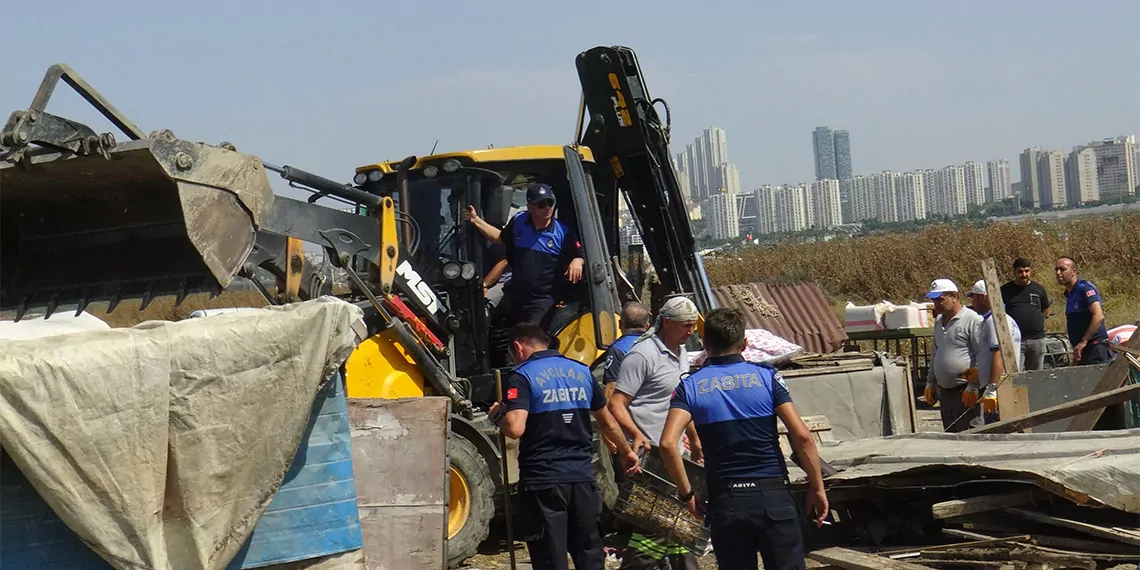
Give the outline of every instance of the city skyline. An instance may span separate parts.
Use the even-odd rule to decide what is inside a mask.
[[[971,159],[956,163],[970,169],[969,176],[963,183],[969,185],[967,192],[973,192],[972,204],[997,201],[1012,196],[1014,185],[1019,187],[1026,202],[1033,200],[1033,207],[1039,207],[1042,203],[1040,195],[1029,196],[1027,187],[1039,188],[1038,182],[1044,171],[1037,164],[1037,156],[1049,153],[1062,154],[1062,167],[1055,170],[1059,177],[1055,184],[1062,190],[1067,190],[1069,183],[1068,161],[1073,153],[1086,148],[1095,148],[1115,140],[1122,146],[1116,151],[1122,164],[1109,175],[1116,176],[1118,188],[1127,188],[1127,180],[1132,180],[1131,188],[1135,188],[1140,182],[1140,144],[1135,143],[1135,134],[1117,135],[1094,138],[1085,143],[1071,145],[1071,153],[1057,148],[1030,147],[1012,154],[1018,158],[1012,169],[1008,158],[995,158],[979,162]],[[815,177],[805,176],[794,181],[776,182],[768,181],[753,188],[740,184],[738,192],[749,192],[766,186],[798,185],[821,179],[817,171]],[[817,135],[821,129],[827,129],[834,144],[834,133],[843,133],[849,157],[849,133],[845,130],[831,130],[824,125],[812,131],[813,163],[819,165]],[[719,127],[709,127],[694,141],[698,143],[712,131],[717,132],[723,142],[727,137],[727,129]],[[673,164],[679,175],[684,169],[681,160],[685,152],[675,154]],[[1062,203],[1071,201],[1065,191],[1060,191],[1052,196]],[[896,171],[905,172],[930,170],[930,166]],[[1026,153],[1030,153],[1030,159],[1034,167],[1026,171]],[[876,172],[863,173],[856,171],[850,176],[870,176]],[[742,170],[736,164],[731,164],[737,178]],[[841,183],[841,194],[848,194],[843,187],[844,178],[833,178]],[[993,178],[996,173],[1000,182],[994,189]],[[1132,168],[1132,178],[1127,178],[1127,168]],[[688,189],[687,182],[682,181],[682,189]],[[1027,175],[1031,183],[1028,187],[1025,183]],[[690,151],[694,145],[690,144],[685,148]],[[1126,162],[1135,166],[1126,168]],[[727,143],[723,147],[727,156]],[[980,179],[985,184],[975,184]],[[1118,142],[1124,140],[1130,141],[1124,144]],[[1015,172],[1019,178],[1013,179]],[[885,168],[882,172],[893,170]]]
[[[1133,135],[1097,139],[1074,145],[1071,152],[1031,147],[1018,154],[1019,173],[1031,183],[1013,182],[1009,158],[1000,158],[898,172],[888,170],[867,174],[856,174],[844,180],[826,179],[778,185],[768,184],[734,193],[718,192],[705,201],[694,201],[689,214],[694,219],[705,219],[709,236],[716,241],[740,236],[836,229],[841,224],[874,220],[887,223],[912,222],[926,219],[967,215],[971,208],[1017,196],[1034,208],[1076,207],[1136,194],[1135,186],[1140,182],[1140,150]],[[839,174],[835,158],[835,132],[828,127],[817,127],[812,134],[812,151],[817,175]],[[709,129],[686,149],[688,153],[712,132],[722,141],[726,138],[724,128]],[[683,152],[674,159],[674,163],[687,161]],[[1110,192],[1102,194],[1100,187],[1110,188]]]

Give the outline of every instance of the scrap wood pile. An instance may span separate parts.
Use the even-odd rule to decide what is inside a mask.
[[[840,472],[826,478],[832,513],[829,525],[808,531],[813,567],[902,569],[907,568],[1135,568],[1140,562],[1140,430],[996,435],[922,433],[847,442],[821,448],[822,457]]]

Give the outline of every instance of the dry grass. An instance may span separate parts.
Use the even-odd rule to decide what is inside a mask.
[[[237,290],[223,292],[212,300],[208,293],[187,296],[183,303],[176,307],[172,296],[157,298],[150,303],[145,310],[139,311],[140,299],[123,300],[112,313],[106,313],[106,303],[92,303],[87,311],[103,320],[113,327],[129,327],[150,320],[162,320],[177,321],[187,318],[194,310],[239,307],[263,307],[268,304],[257,290]]]
[[[1023,255],[1034,263],[1035,279],[1043,284],[1051,298],[1057,300],[1062,296],[1062,288],[1054,281],[1052,269],[1057,258],[1068,255],[1078,262],[1081,275],[1095,283],[1102,292],[1109,326],[1140,320],[1140,280],[1136,276],[1140,263],[1140,214],[1130,213],[1108,217],[1091,217],[1059,222],[996,223],[980,226],[941,224],[914,233],[878,235],[857,239],[804,244],[785,243],[774,246],[742,250],[738,255],[721,255],[705,262],[713,285],[758,282],[813,282],[820,285],[840,309],[848,299],[856,303],[871,303],[883,300],[901,303],[919,299],[934,278],[949,277],[965,288],[981,277],[981,260],[993,256],[1003,280],[1011,276],[1012,260]],[[1063,305],[1057,305],[1047,325],[1052,330],[1064,330]]]

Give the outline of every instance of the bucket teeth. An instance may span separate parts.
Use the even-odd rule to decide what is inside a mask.
[[[188,295],[189,284],[187,280],[183,279],[179,285],[179,290],[176,296],[175,301],[175,307],[179,307],[185,300]]]
[[[93,288],[89,288],[78,300],[75,315],[77,317],[83,312],[90,303],[91,297],[94,293]]]
[[[157,285],[157,282],[152,282],[147,288],[143,296],[141,301],[139,310],[145,310],[154,299],[154,292]]]
[[[123,286],[119,286],[111,297],[108,302],[107,313],[110,313],[114,311],[122,301]]]
[[[15,316],[15,322],[19,322],[26,314],[29,308],[30,303],[32,299],[32,295],[28,295],[23,298]]]
[[[45,307],[44,319],[46,320],[49,319],[56,310],[58,306],[59,295],[58,292],[54,292]]]

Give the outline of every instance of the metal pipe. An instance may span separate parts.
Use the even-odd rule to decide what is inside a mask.
[[[503,459],[500,461],[504,511],[506,522],[506,536],[511,570],[516,570],[513,534],[513,520],[510,499],[510,493],[509,476],[505,436],[501,428],[497,432],[497,437],[500,454]],[[494,374],[496,389],[496,399],[501,405],[505,405],[503,401],[501,370],[495,369]]]

